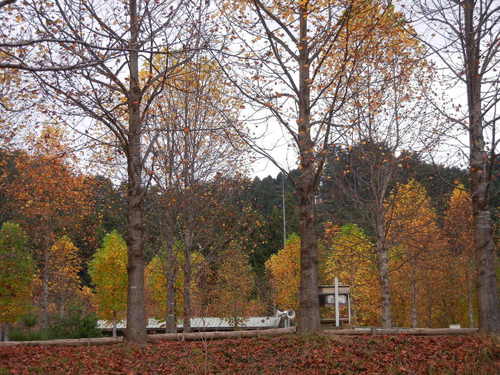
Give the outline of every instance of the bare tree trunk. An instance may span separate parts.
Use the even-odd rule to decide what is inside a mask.
[[[48,289],[49,281],[49,252],[48,247],[44,245],[43,256],[43,260],[42,283],[42,288],[41,305],[42,309],[41,314],[41,325],[43,329],[48,329],[48,309],[49,287]]]
[[[145,295],[144,290],[144,271],[145,267],[144,252],[144,217],[143,206],[144,194],[142,180],[141,120],[140,111],[141,91],[139,81],[138,35],[139,23],[137,15],[137,0],[129,0],[130,22],[129,63],[130,85],[128,103],[128,111],[129,121],[127,153],[128,181],[127,201],[128,207],[127,239],[128,249],[128,283],[127,314],[127,327],[125,331],[125,337],[127,341],[138,344],[145,344],[147,339],[146,330]]]
[[[318,331],[320,326],[318,287],[317,242],[314,225],[314,206],[312,200],[311,194],[304,192],[299,187],[299,207],[300,217],[299,230],[301,238],[301,269],[298,324],[298,333],[310,333]]]
[[[191,308],[191,284],[192,274],[191,255],[192,243],[193,235],[189,229],[186,237],[186,242],[184,245],[184,260],[183,271],[184,275],[183,296],[183,332],[186,333],[191,332],[191,327],[190,322],[192,313]]]
[[[410,285],[411,298],[410,315],[411,326],[413,328],[417,328],[417,283],[415,273],[415,265],[411,265],[412,268],[410,278],[411,287]]]
[[[127,313],[127,326],[125,336],[128,341],[135,343],[142,344],[146,342],[146,322],[144,290],[144,272],[145,264],[143,250],[143,205],[142,188],[140,182],[141,167],[139,163],[140,157],[137,156],[129,162],[129,172],[133,172],[132,176],[129,176],[128,201],[128,231],[127,235],[128,253],[128,282]],[[137,143],[132,149],[140,147]],[[134,153],[140,153],[137,149]]]
[[[176,302],[176,298],[175,281],[177,273],[177,262],[176,255],[174,251],[173,241],[169,241],[167,244],[167,252],[166,256],[167,262],[166,272],[167,290],[167,303],[166,326],[166,333],[177,333]]]
[[[376,232],[377,239],[376,240],[376,245],[379,274],[379,278],[381,290],[382,304],[382,326],[385,328],[392,328],[392,322],[391,295],[389,277],[389,270],[388,251],[385,242],[385,231],[383,218],[383,214],[377,215]]]
[[[320,321],[318,287],[318,269],[317,240],[314,226],[315,222],[314,202],[315,186],[315,165],[314,144],[311,138],[310,89],[309,50],[307,38],[308,29],[307,14],[307,4],[300,5],[300,42],[299,65],[299,98],[298,141],[300,152],[300,166],[301,174],[298,179],[297,190],[299,201],[299,229],[301,240],[301,264],[298,325],[298,332],[302,334],[320,331]]]
[[[491,166],[489,156],[485,149],[481,100],[481,82],[482,78],[479,72],[480,56],[480,44],[477,39],[474,23],[474,12],[475,2],[471,0],[465,0],[463,5],[465,40],[467,90],[469,117],[470,170],[474,231],[475,249],[479,259],[479,287],[478,291],[479,297],[479,309],[480,315],[479,328],[482,333],[500,333],[500,307],[497,290],[496,269],[496,249],[493,236],[493,228],[489,203],[489,187],[491,180],[490,170]]]
[[[468,321],[469,325],[468,323],[469,328],[473,328],[475,325],[474,321],[473,306],[473,285],[472,278],[470,274],[470,272],[466,271],[467,294],[467,301]]]

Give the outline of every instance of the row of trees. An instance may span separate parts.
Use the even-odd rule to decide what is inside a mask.
[[[42,286],[45,280],[38,268],[28,245],[28,238],[18,224],[5,222],[0,231],[0,302],[2,309],[0,325],[4,340],[8,338],[8,327],[29,316],[36,316],[38,312],[63,319],[76,303],[89,312],[93,311],[101,318],[113,322],[113,336],[116,336],[116,323],[125,318],[127,309],[127,244],[116,230],[104,236],[102,247],[97,250],[88,263],[88,271],[91,281],[91,288],[85,286],[79,275],[84,265],[77,248],[69,238],[64,236],[57,240],[47,251],[47,264],[42,265],[42,269],[46,270],[48,287]],[[210,264],[200,252],[191,254],[193,275],[187,288],[183,273],[176,272],[175,284],[170,290],[167,278],[172,268],[180,270],[185,263],[183,244],[176,244],[176,263],[172,266],[162,253],[153,257],[146,268],[147,313],[149,317],[168,321],[170,312],[168,305],[172,298],[174,302],[173,318],[177,331],[177,316],[186,316],[185,309],[189,308],[197,316],[217,316],[226,318],[236,326],[242,317],[264,313],[265,307],[255,296],[255,275],[251,269],[247,256],[234,241],[216,264]],[[185,289],[193,296],[192,305],[187,307],[185,300]]]
[[[458,322],[463,326],[476,327],[478,320],[478,259],[474,251],[472,212],[470,208],[470,195],[461,184],[456,186],[450,196],[446,209],[441,216],[437,214],[423,185],[411,179],[407,184],[400,184],[385,203],[388,207],[384,220],[388,231],[388,270],[390,301],[390,310],[392,314],[392,324],[399,326],[425,327],[441,327]],[[352,318],[355,325],[377,325],[382,321],[385,308],[382,302],[383,285],[380,281],[380,271],[377,256],[377,248],[372,236],[368,235],[357,224],[346,224],[340,227],[326,222],[320,244],[320,281],[331,285],[334,277],[351,286]],[[285,248],[274,255],[265,264],[270,274],[275,301],[280,308],[298,307],[298,297],[300,269],[300,237],[292,235],[288,240]]]
[[[67,123],[81,133],[82,117],[92,124],[89,135],[118,153],[116,160],[126,161],[127,188],[128,300],[127,335],[131,341],[145,342],[144,277],[145,259],[144,204],[148,186],[163,160],[177,162],[176,155],[182,155],[183,162],[175,175],[166,167],[162,172],[184,190],[194,182],[197,173],[186,159],[193,154],[192,144],[195,125],[205,115],[216,116],[218,125],[210,131],[221,130],[235,144],[251,146],[261,154],[271,156],[245,130],[237,119],[238,109],[255,110],[254,119],[275,120],[298,153],[299,174],[291,179],[295,185],[299,210],[299,230],[301,237],[301,273],[299,331],[308,332],[319,330],[319,308],[316,296],[318,277],[318,255],[314,203],[328,153],[334,144],[351,144],[366,138],[374,145],[387,138],[392,152],[397,153],[409,143],[419,150],[430,150],[436,143],[438,133],[433,123],[439,116],[465,126],[470,135],[470,160],[477,253],[481,253],[481,328],[487,331],[498,330],[500,320],[495,272],[495,249],[488,196],[497,144],[494,133],[489,140],[484,134],[486,129],[494,129],[498,99],[495,88],[499,79],[490,77],[498,61],[498,23],[494,0],[417,2],[415,10],[433,25],[437,22],[445,26],[446,47],[428,40],[417,42],[419,36],[404,14],[396,11],[392,3],[377,0],[323,1],[262,0],[209,2],[181,0],[155,2],[138,0],[78,3],[62,0],[41,4],[37,1],[3,2],[1,9],[13,12],[0,28],[1,68],[29,71],[47,96],[54,98],[51,105],[41,107],[47,115]],[[444,106],[437,103],[430,89],[435,76],[431,64],[424,62],[428,46],[443,58],[443,52],[458,48],[460,67],[448,64],[450,71],[466,84],[468,95],[468,119],[451,117]],[[382,276],[385,326],[391,324],[390,302],[388,292],[388,250],[383,235],[384,200],[378,199],[376,226],[379,266]],[[217,65],[221,73],[216,79],[227,96],[214,92],[202,93],[205,68]],[[188,215],[181,235],[187,249],[185,275],[189,274],[189,253],[194,240],[189,204],[183,211]],[[178,104],[187,102],[179,90],[193,93],[203,112],[177,111]],[[384,197],[389,193],[389,185],[384,177],[379,185]],[[172,97],[169,91],[173,86],[178,91]],[[7,77],[4,82],[16,82],[15,78]],[[208,139],[218,139],[218,134],[210,135]],[[485,140],[492,141],[487,150]]]

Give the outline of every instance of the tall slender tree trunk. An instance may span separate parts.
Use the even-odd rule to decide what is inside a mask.
[[[193,243],[193,235],[191,231],[192,230],[188,230],[185,243],[184,250],[184,261],[183,272],[184,276],[183,295],[183,333],[191,332],[191,326],[190,324],[192,315],[191,306],[191,291],[192,269],[191,254]]]
[[[311,137],[310,110],[310,83],[309,50],[307,36],[308,31],[307,12],[307,4],[302,4],[300,8],[300,25],[299,82],[299,113],[298,126],[299,130],[298,139],[300,154],[300,169],[301,173],[298,179],[297,190],[299,201],[299,230],[301,238],[301,264],[298,325],[298,332],[303,334],[316,332],[320,330],[320,321],[318,287],[318,270],[317,239],[314,226],[315,222],[314,202],[315,188],[315,164],[314,145]]]
[[[173,241],[169,241],[167,244],[167,252],[166,256],[167,260],[166,268],[167,294],[167,303],[166,326],[166,332],[171,333],[177,333],[176,302],[176,298],[175,281],[177,273],[177,262],[176,255],[174,250]]]
[[[128,250],[128,269],[127,327],[125,333],[127,341],[138,344],[145,344],[147,339],[146,330],[146,320],[144,290],[144,271],[145,267],[144,252],[144,218],[143,205],[144,195],[142,179],[141,121],[140,112],[141,92],[139,82],[138,34],[139,22],[137,14],[137,0],[129,0],[130,22],[130,36],[128,62],[129,66],[130,82],[128,105],[129,126],[127,152],[128,182],[127,200],[128,208],[127,238]]]
[[[49,288],[49,250],[44,243],[43,258],[42,283],[41,310],[41,325],[43,329],[48,329],[48,310]]]
[[[416,271],[415,269],[416,265],[411,265],[412,268],[410,278],[410,284],[411,282],[410,288],[411,298],[410,315],[411,327],[416,329],[417,325],[417,290]]]
[[[468,324],[470,328],[476,327],[475,326],[473,308],[473,283],[472,278],[469,271],[467,269],[466,273],[467,293],[466,299],[467,297]]]
[[[479,328],[482,333],[500,333],[500,304],[497,290],[496,267],[496,249],[493,234],[493,228],[489,203],[489,195],[491,178],[490,171],[491,166],[489,156],[485,149],[485,141],[483,133],[483,124],[481,100],[481,82],[482,78],[479,72],[480,64],[480,45],[474,22],[474,12],[475,2],[471,0],[465,0],[462,4],[464,17],[467,91],[469,118],[470,166],[475,249],[479,259],[479,287],[478,291],[479,303]]]
[[[381,291],[382,305],[382,326],[385,328],[392,328],[392,315],[391,296],[389,274],[389,267],[388,252],[385,240],[384,214],[379,211],[376,218],[376,246],[379,275],[379,279]]]

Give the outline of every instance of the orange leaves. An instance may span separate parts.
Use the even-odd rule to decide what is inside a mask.
[[[229,244],[229,248],[221,254],[221,264],[215,276],[215,284],[212,296],[213,300],[209,308],[211,313],[221,317],[227,318],[234,326],[238,325],[239,319],[250,316],[260,316],[263,312],[263,307],[257,300],[251,300],[255,285],[255,276],[250,267],[248,257],[235,240]]]
[[[48,127],[42,133],[40,137],[32,140],[35,155],[29,155],[20,152],[14,155],[16,173],[5,177],[5,192],[9,199],[8,205],[16,214],[16,219],[23,224],[28,232],[33,236],[33,240],[40,250],[44,250],[57,235],[67,234],[71,231],[77,232],[81,222],[80,218],[89,215],[90,209],[88,188],[83,177],[77,175],[72,171],[66,146],[62,143],[60,130],[53,127]],[[90,230],[93,228],[89,227],[84,230]]]
[[[209,341],[164,341],[133,349],[129,345],[69,346],[8,346],[0,347],[3,368],[10,374],[28,374],[35,369],[40,373],[58,375],[80,373],[99,375],[126,374],[157,375],[182,374],[260,374],[264,375],[283,374],[392,374],[493,374],[497,372],[495,361],[499,349],[490,338],[472,336],[436,337],[409,336],[363,336],[340,338],[330,338],[326,336],[305,336],[286,335],[277,337],[257,337],[241,339],[224,339]]]

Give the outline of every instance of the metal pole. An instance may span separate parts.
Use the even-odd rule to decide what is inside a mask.
[[[336,327],[339,327],[340,325],[339,303],[339,286],[338,279],[339,278],[335,277],[335,311]]]

